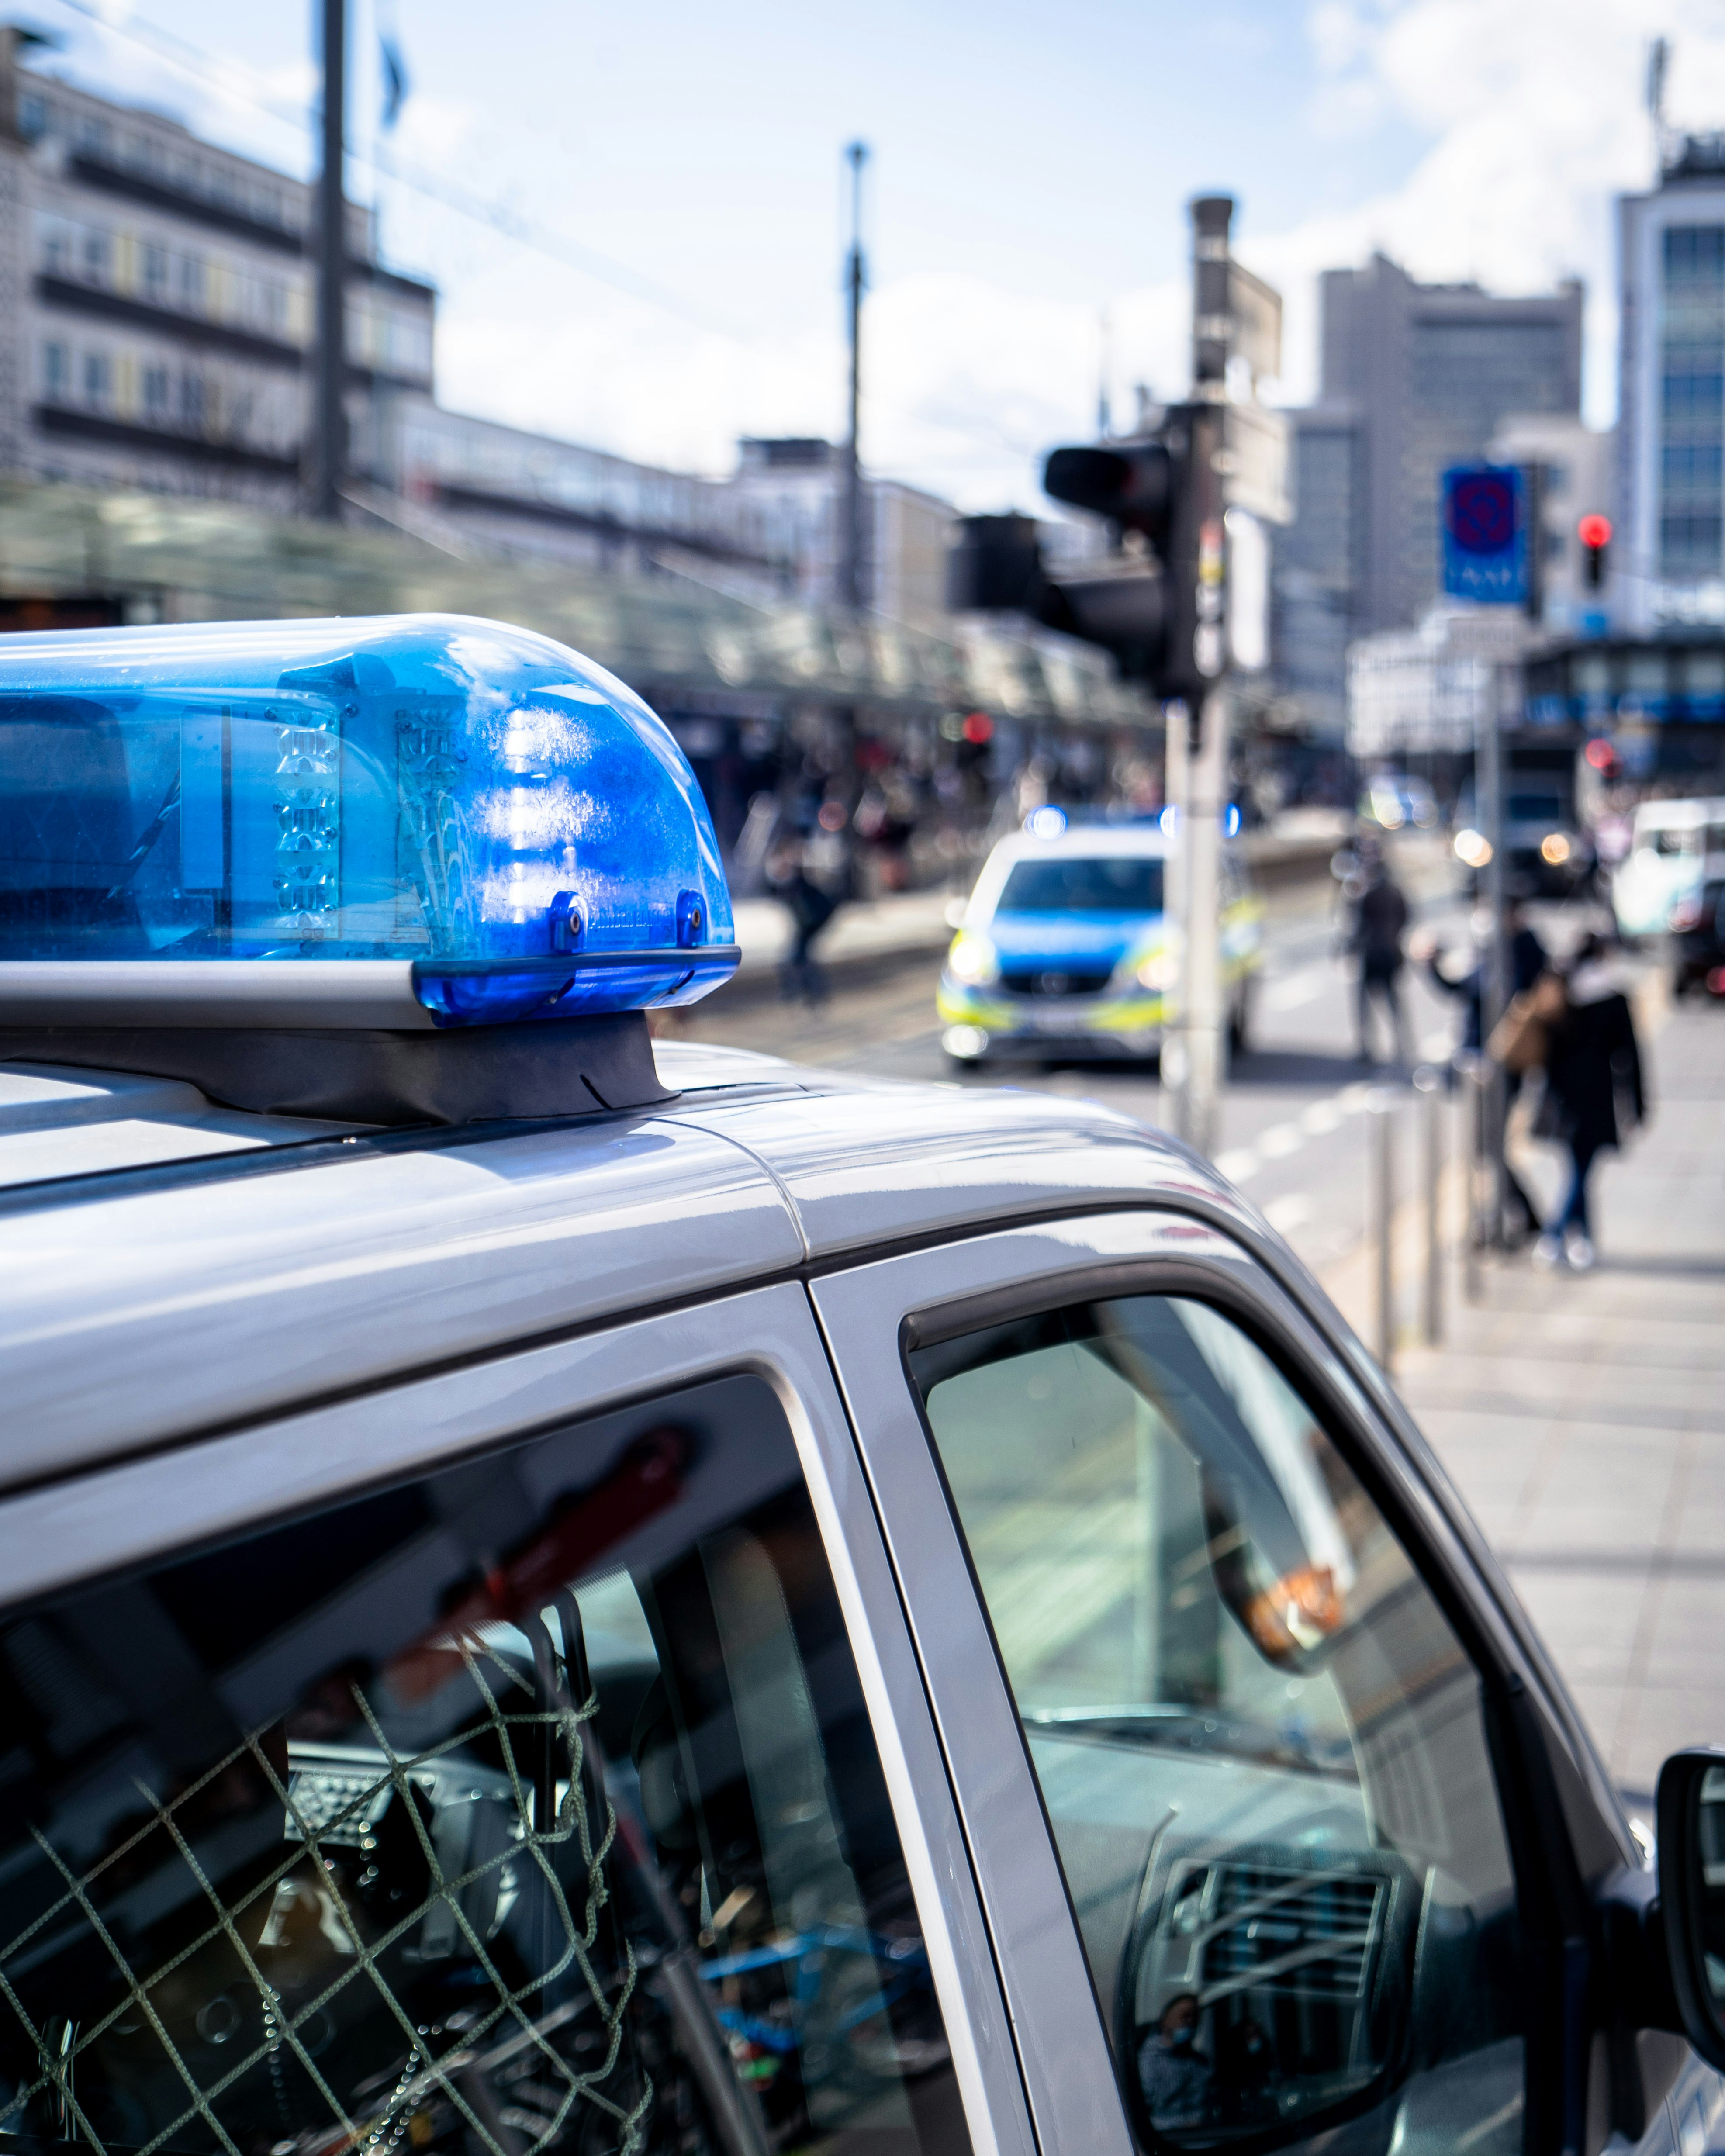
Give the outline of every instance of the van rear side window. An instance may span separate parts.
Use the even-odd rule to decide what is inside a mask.
[[[76,2141],[113,2156],[508,2156],[669,2150],[742,2156],[865,2135],[886,2156],[968,2147],[940,2012],[855,1669],[788,1423],[766,1385],[739,1376],[501,1450],[487,1458],[34,1609],[0,1630],[0,2131],[13,2148]]]

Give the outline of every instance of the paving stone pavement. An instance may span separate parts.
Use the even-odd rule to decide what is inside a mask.
[[[1400,1352],[1395,1382],[1496,1547],[1589,1722],[1609,1768],[1626,1790],[1651,1792],[1662,1758],[1684,1743],[1725,1742],[1725,1006],[1664,1011],[1645,1041],[1655,1107],[1650,1127],[1595,1171],[1592,1195],[1599,1265],[1585,1276],[1537,1272],[1526,1253],[1488,1260],[1474,1306],[1450,1298],[1444,1344]],[[1555,1152],[1533,1172],[1548,1197],[1558,1180]]]

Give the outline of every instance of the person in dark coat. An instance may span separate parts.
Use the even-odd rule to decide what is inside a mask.
[[[1565,1202],[1536,1246],[1536,1259],[1548,1266],[1567,1262],[1573,1270],[1585,1270],[1594,1262],[1588,1206],[1588,1182],[1599,1152],[1620,1143],[1624,1129],[1645,1122],[1648,1105],[1641,1060],[1629,1004],[1611,978],[1603,938],[1589,935],[1579,947],[1566,974],[1566,1013],[1548,1029],[1546,1060],[1547,1101],[1541,1108],[1540,1127],[1567,1143],[1572,1166]]]
[[[1476,950],[1471,967],[1465,973],[1452,976],[1441,969],[1435,938],[1428,937],[1410,945],[1410,954],[1437,989],[1462,1001],[1465,1013],[1462,1050],[1479,1054],[1483,1043],[1482,1009],[1486,967],[1486,952]],[[1531,989],[1549,965],[1548,953],[1527,918],[1525,906],[1517,901],[1509,908],[1509,992],[1512,996]],[[1504,1194],[1508,1229],[1516,1245],[1534,1234],[1539,1224],[1533,1202],[1507,1161],[1504,1167]],[[1523,1082],[1521,1072],[1504,1071],[1504,1115],[1512,1110]]]
[[[778,850],[768,866],[768,886],[791,916],[792,944],[781,968],[781,998],[787,1002],[800,998],[812,1008],[824,1001],[828,991],[824,974],[814,954],[812,947],[837,910],[837,901],[809,876],[802,847],[792,844]]]
[[[1384,1004],[1391,1023],[1394,1054],[1399,1060],[1408,1061],[1406,1025],[1397,987],[1404,961],[1403,940],[1409,916],[1408,901],[1380,858],[1373,860],[1366,870],[1364,886],[1357,900],[1352,945],[1360,965],[1358,988],[1358,1060],[1371,1064],[1370,1008],[1374,997]]]

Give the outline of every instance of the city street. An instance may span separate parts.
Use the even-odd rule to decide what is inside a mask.
[[[1355,1251],[1368,1232],[1367,1104],[1375,1086],[1406,1081],[1392,1068],[1366,1069],[1355,1055],[1353,961],[1338,951],[1345,921],[1335,884],[1323,874],[1267,893],[1266,951],[1248,1052],[1235,1061],[1224,1098],[1219,1163],[1313,1268],[1321,1271]],[[1160,1086],[1154,1068],[1098,1064],[1047,1069],[1031,1063],[960,1070],[942,1053],[933,1003],[940,957],[922,952],[853,987],[839,973],[829,1001],[815,1010],[753,996],[733,1005],[721,994],[688,1013],[681,1034],[873,1076],[982,1086],[1024,1086],[1097,1100],[1152,1123],[1161,1120]],[[1418,922],[1455,947],[1466,941],[1467,916],[1442,849],[1422,839],[1398,855],[1395,865],[1416,906]],[[1409,1030],[1417,1058],[1442,1060],[1455,1040],[1460,1004],[1432,988],[1418,967],[1403,976]]]
[[[1635,1000],[1656,1111],[1651,1129],[1600,1167],[1601,1263],[1587,1281],[1538,1273],[1526,1251],[1486,1257],[1470,1302],[1461,1261],[1460,1114],[1447,1108],[1442,1343],[1419,1340],[1424,1214],[1411,1116],[1400,1121],[1396,1225],[1399,1386],[1500,1554],[1589,1719],[1608,1766],[1645,1812],[1660,1759],[1677,1743],[1707,1740],[1725,1717],[1709,1622],[1725,1563],[1725,1428],[1717,1404],[1725,1380],[1725,1265],[1719,1101],[1722,1012],[1671,1009],[1657,968],[1641,965]],[[1312,1267],[1358,1327],[1368,1334],[1376,1314],[1368,1101],[1404,1075],[1354,1060],[1353,961],[1339,952],[1341,916],[1333,885],[1321,877],[1270,894],[1266,963],[1250,1052],[1236,1061],[1224,1100],[1219,1163]],[[1106,1065],[955,1073],[941,1050],[932,1003],[939,957],[922,951],[889,970],[838,968],[830,1000],[814,1012],[760,993],[728,1005],[722,995],[691,1014],[688,1034],[873,1076],[1034,1087],[1094,1098],[1153,1122],[1161,1112],[1155,1072]],[[1440,849],[1417,840],[1395,860],[1420,927],[1453,948],[1466,937],[1466,907]],[[1419,1056],[1440,1061],[1455,1040],[1460,1009],[1411,966],[1404,978],[1410,1032]],[[1542,1205],[1555,1200],[1561,1171],[1555,1148],[1519,1140],[1516,1165]],[[1591,914],[1555,905],[1534,912],[1549,947],[1568,948]]]

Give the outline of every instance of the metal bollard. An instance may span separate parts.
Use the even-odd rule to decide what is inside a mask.
[[[1440,1210],[1443,1152],[1442,1093],[1445,1075],[1440,1069],[1425,1064],[1414,1071],[1413,1083],[1423,1098],[1425,1242],[1425,1260],[1424,1334],[1429,1345],[1439,1345],[1442,1332],[1442,1265]]]
[[[1483,1210],[1481,1201],[1481,1184],[1486,1151],[1484,1059],[1471,1050],[1456,1057],[1456,1069],[1461,1082],[1458,1104],[1463,1121],[1463,1150],[1466,1165],[1466,1199],[1462,1237],[1463,1294],[1470,1306],[1478,1306],[1482,1296],[1482,1279],[1480,1253],[1483,1233]]]
[[[1392,1240],[1394,1201],[1394,1153],[1392,1126],[1395,1097],[1386,1089],[1378,1089],[1371,1096],[1370,1108],[1376,1122],[1373,1199],[1375,1218],[1377,1251],[1377,1359],[1387,1376],[1393,1369],[1394,1336],[1394,1273]]]

